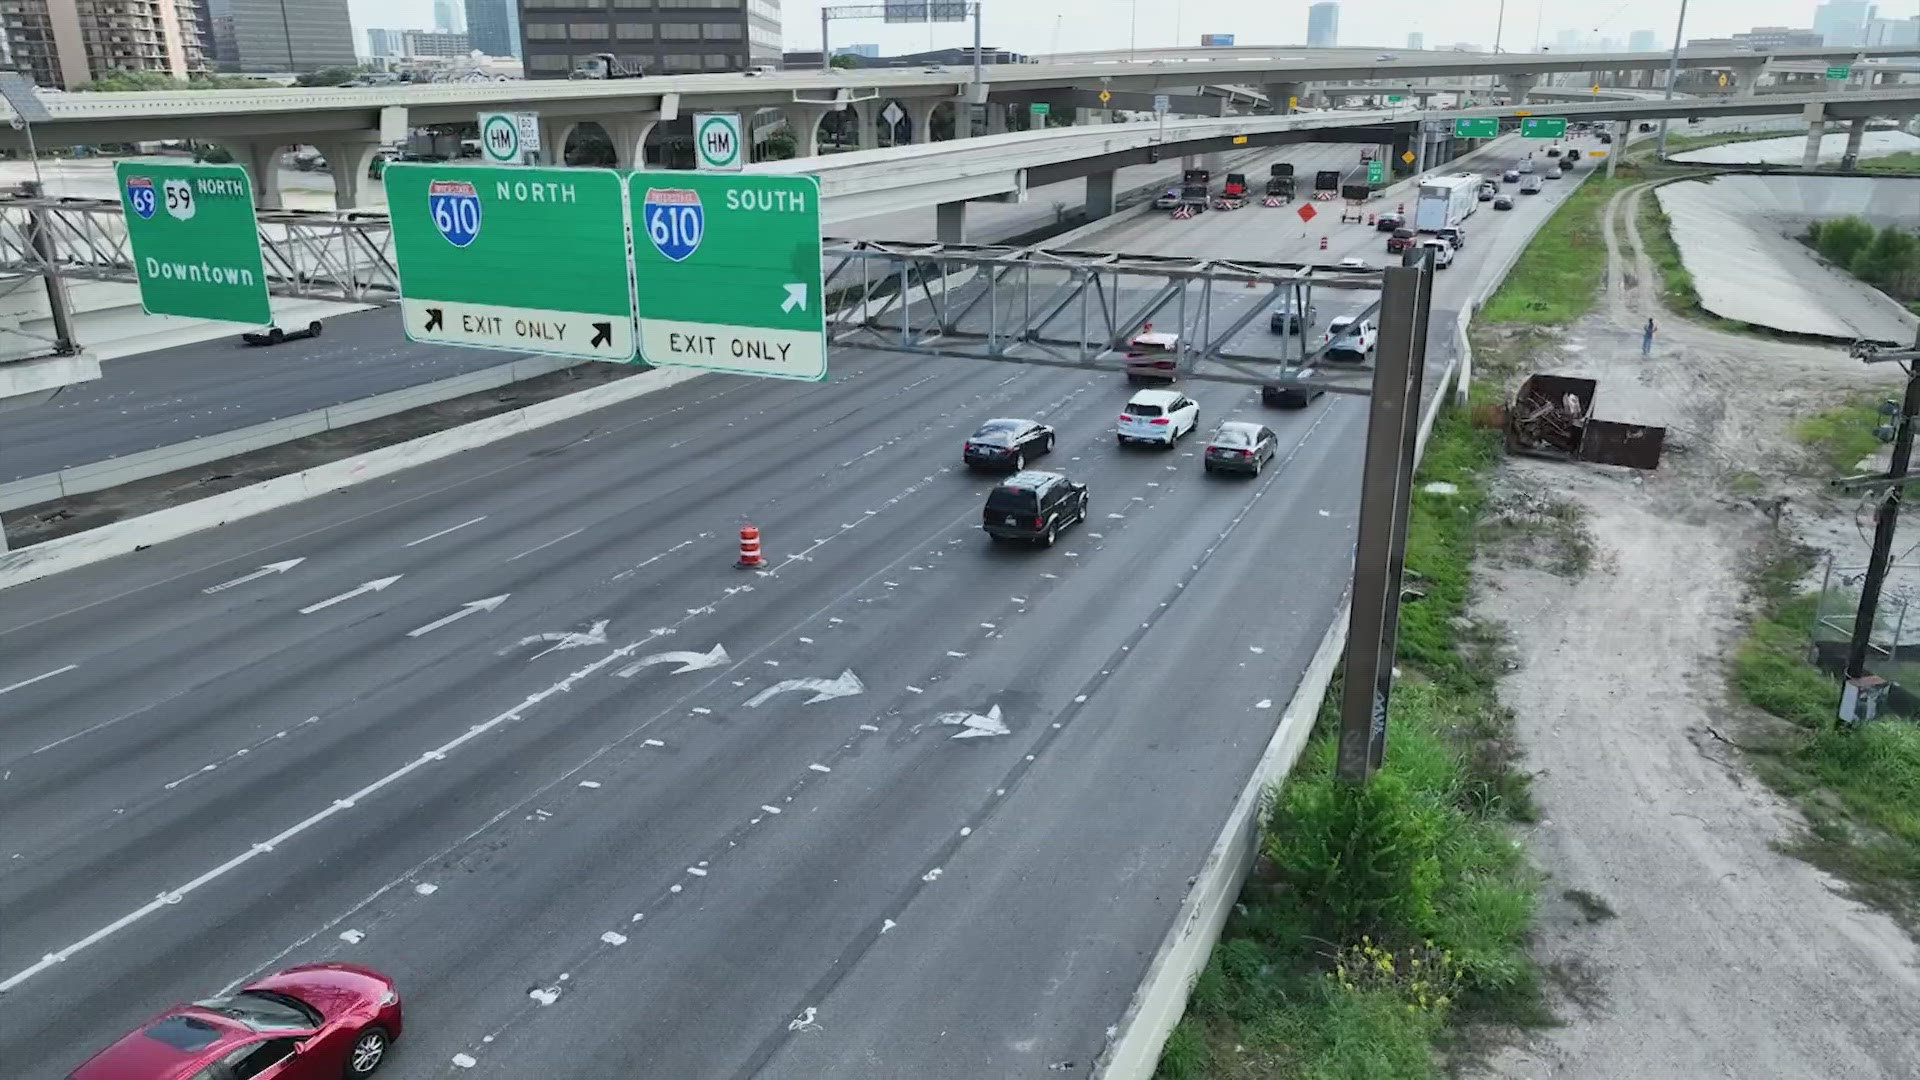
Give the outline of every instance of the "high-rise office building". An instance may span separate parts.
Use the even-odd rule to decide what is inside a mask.
[[[1746,32],[1732,35],[1733,45],[1761,52],[1784,48],[1820,47],[1823,43],[1822,36],[1811,30],[1773,26],[1769,27],[1756,27]]]
[[[1903,19],[1891,18],[1870,18],[1865,29],[1863,44],[1870,46],[1909,46],[1920,45],[1920,15]]]
[[[1827,46],[1855,46],[1864,44],[1866,27],[1873,14],[1873,6],[1865,0],[1828,0],[1815,9],[1812,30],[1820,35]]]
[[[521,55],[520,0],[465,0],[466,28],[473,48],[489,56],[501,57]]]
[[[1631,31],[1628,40],[1628,51],[1635,52],[1650,52],[1658,49],[1658,40],[1655,31],[1648,29]]]
[[[117,0],[112,5],[85,0],[0,0],[0,30],[4,31],[16,69],[41,86],[73,89],[113,71],[148,72],[183,79],[208,71],[199,6],[190,0]]]
[[[270,73],[311,72],[322,68],[355,66],[356,61],[347,0],[209,0],[216,66],[225,71]]]
[[[778,0],[521,0],[521,34],[526,76],[531,79],[565,78],[584,60],[602,52],[613,54],[624,68],[649,74],[736,71],[763,64],[778,65],[782,55],[781,9]]]
[[[376,58],[390,58],[404,56],[404,31],[393,29],[369,28],[365,32],[367,38],[368,56]]]
[[[1319,48],[1329,48],[1337,46],[1339,9],[1338,4],[1329,0],[1312,4],[1308,9],[1307,46]]]
[[[462,33],[466,31],[463,8],[457,0],[433,0],[433,23],[435,32],[447,34]]]
[[[1419,51],[1424,50],[1425,46],[1424,41],[1424,34],[1420,32],[1410,32],[1407,36],[1407,42],[1406,46],[1408,50]]]

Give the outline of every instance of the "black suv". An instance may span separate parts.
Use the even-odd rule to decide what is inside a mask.
[[[1303,326],[1300,312],[1289,299],[1283,299],[1275,310],[1270,313],[1269,326],[1270,332],[1274,334],[1303,334]],[[1306,309],[1306,325],[1310,327],[1316,316],[1315,305],[1309,304]]]
[[[983,513],[983,528],[994,541],[1029,540],[1051,548],[1062,530],[1087,520],[1089,497],[1087,485],[1077,483],[1060,473],[1030,470],[1017,473],[998,485],[989,493]]]

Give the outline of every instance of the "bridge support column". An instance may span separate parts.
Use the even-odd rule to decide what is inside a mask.
[[[876,100],[854,102],[851,106],[856,116],[857,147],[862,150],[871,150],[878,147],[878,115],[880,102]]]
[[[1844,170],[1851,170],[1857,167],[1858,160],[1866,130],[1866,117],[1858,117],[1849,122],[1846,145],[1840,167]]]
[[[1612,125],[1614,140],[1607,156],[1606,175],[1610,179],[1615,176],[1617,164],[1626,151],[1631,132],[1631,124],[1625,120],[1615,120]]]
[[[1525,73],[1514,73],[1502,77],[1502,84],[1516,105],[1528,103],[1531,92],[1538,83],[1539,79],[1537,75]]]
[[[1741,97],[1750,97],[1757,94],[1758,85],[1766,70],[1766,64],[1763,62],[1755,64],[1738,65],[1734,70],[1734,77],[1737,81],[1736,94]]]
[[[944,244],[966,244],[965,229],[967,204],[964,200],[938,204],[936,211],[936,242]]]
[[[994,101],[990,99],[985,106],[987,116],[986,133],[990,135],[1004,134],[1008,132],[1008,120],[1007,107],[1004,102]]]
[[[963,95],[950,100],[954,119],[953,139],[971,139],[976,133],[972,103]]]
[[[1411,168],[1401,156],[1414,148],[1415,137],[1412,133],[1402,132],[1395,134],[1390,149],[1390,166],[1397,173],[1404,172]]]
[[[1820,104],[1814,103],[1805,106],[1803,113],[1808,125],[1808,131],[1802,163],[1803,168],[1810,170],[1817,168],[1825,126],[1824,107]]]
[[[1115,208],[1115,171],[1108,171],[1089,174],[1086,178],[1086,188],[1085,209],[1088,220],[1094,220],[1113,215]]]
[[[795,156],[799,158],[810,158],[818,155],[818,136],[820,125],[828,110],[819,106],[791,105],[783,109],[789,129],[794,135],[796,148]]]
[[[541,124],[541,136],[542,144],[540,149],[542,164],[552,167],[561,167],[566,165],[565,149],[572,133],[578,126],[578,121],[557,120]]]
[[[1298,106],[1289,107],[1289,99],[1296,99],[1301,105],[1306,103],[1305,84],[1297,82],[1269,83],[1264,87],[1274,114],[1286,114],[1297,111]]]
[[[932,116],[945,99],[935,98],[923,102],[917,101],[910,104],[911,140],[913,144],[920,145],[932,142]]]
[[[380,145],[377,131],[360,138],[338,138],[314,145],[326,160],[334,182],[336,209],[343,210],[361,207],[365,188],[372,183],[366,174]]]
[[[287,144],[282,143],[236,139],[220,142],[249,175],[256,207],[260,209],[283,209],[279,170],[279,159]]]
[[[644,148],[646,139],[659,121],[658,115],[650,113],[619,117],[603,118],[599,122],[608,135],[616,157],[616,167],[623,170],[644,168],[645,161]],[[748,113],[743,119],[743,124],[751,130],[753,115]]]

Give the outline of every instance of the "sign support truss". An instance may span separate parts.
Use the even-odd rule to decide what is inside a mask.
[[[1313,374],[1314,385],[1334,393],[1366,394],[1371,364],[1322,365],[1329,348],[1309,320],[1300,333],[1273,334],[1254,323],[1271,312],[1310,312],[1316,289],[1372,293],[1358,315],[1371,319],[1379,309],[1382,270],[996,246],[829,241],[826,250],[829,342],[834,345],[1103,371],[1122,371],[1130,341],[1147,331],[1177,334],[1176,369],[1188,379],[1256,385]]]

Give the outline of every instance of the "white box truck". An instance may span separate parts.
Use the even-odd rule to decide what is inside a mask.
[[[1414,227],[1418,232],[1431,232],[1459,225],[1477,209],[1477,194],[1482,178],[1476,174],[1465,173],[1452,176],[1434,178],[1421,184],[1417,200]]]

